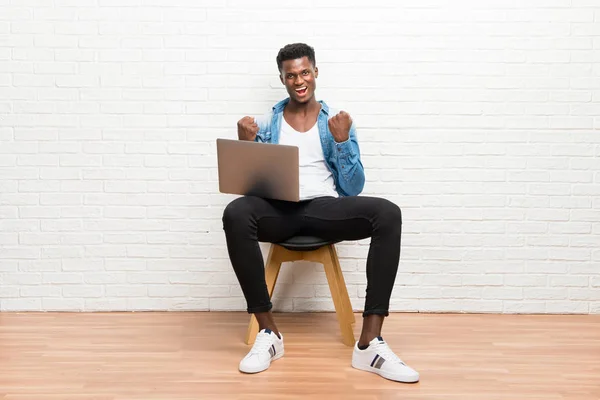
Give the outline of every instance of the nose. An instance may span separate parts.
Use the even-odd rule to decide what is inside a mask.
[[[297,86],[302,86],[300,85],[304,83],[304,82],[303,78],[299,75],[297,75],[295,81],[294,79],[294,84]]]

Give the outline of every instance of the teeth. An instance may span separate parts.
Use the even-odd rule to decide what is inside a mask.
[[[299,92],[307,89],[305,88],[307,87],[303,87],[295,90],[298,92]]]

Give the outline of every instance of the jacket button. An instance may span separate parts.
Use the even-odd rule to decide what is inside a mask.
[[[342,148],[338,147],[338,151],[341,151],[341,149]]]

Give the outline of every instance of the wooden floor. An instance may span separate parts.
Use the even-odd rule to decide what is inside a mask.
[[[600,316],[457,315],[441,314],[391,314],[384,326],[384,337],[395,351],[422,375],[418,384],[394,383],[375,375],[350,368],[351,348],[342,345],[334,314],[276,314],[277,320],[285,338],[285,356],[272,364],[268,371],[255,375],[245,375],[238,372],[237,365],[249,348],[242,342],[249,317],[244,313],[71,313],[32,314],[0,313],[0,400],[135,400],[259,399],[263,400],[314,399],[373,400],[377,399],[530,400],[578,399],[600,400]]]

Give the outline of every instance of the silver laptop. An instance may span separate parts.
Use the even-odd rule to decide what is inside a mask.
[[[239,140],[223,139],[217,139],[217,150],[219,189],[221,193],[256,196],[265,198],[297,202],[299,201],[299,156],[298,147],[278,144],[269,144]]]

